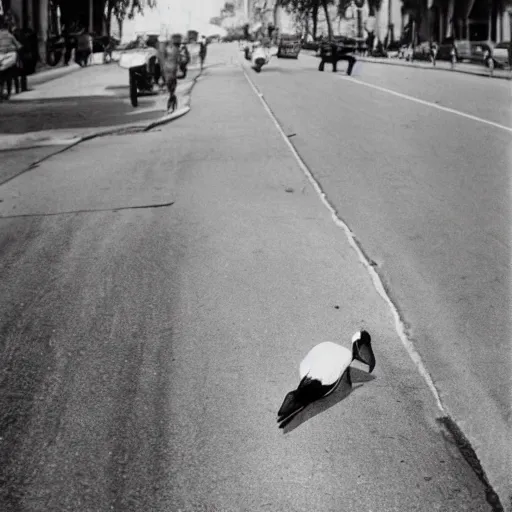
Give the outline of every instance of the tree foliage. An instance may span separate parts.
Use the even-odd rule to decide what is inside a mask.
[[[370,16],[375,16],[375,15],[380,9],[382,5],[382,0],[366,0],[368,1],[369,13]]]
[[[145,8],[155,8],[157,0],[93,0],[93,26],[94,32],[100,34],[104,32],[110,33],[110,22],[113,16],[120,22],[128,18],[133,18],[134,14],[143,13]],[[70,27],[77,27],[88,28],[90,23],[89,16],[89,0],[58,0],[58,3],[61,8],[63,22]]]
[[[224,6],[221,12],[221,16],[224,17],[234,16],[235,14],[235,4],[232,2],[226,1],[228,2],[225,2]]]
[[[329,11],[329,6],[336,4],[336,0],[278,0],[280,6],[286,8],[288,12],[293,13],[302,18],[306,17],[307,18],[311,17],[313,27],[312,34],[314,39],[316,40],[319,10],[323,10],[325,15],[325,20],[327,24],[328,34],[329,39],[332,39],[333,35],[332,24]]]
[[[352,4],[352,0],[338,0],[337,9],[337,14],[339,18],[345,18],[345,14],[347,10]]]

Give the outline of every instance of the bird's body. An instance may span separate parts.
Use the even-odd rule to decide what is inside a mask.
[[[299,368],[300,382],[296,390],[289,392],[286,396],[278,412],[278,419],[281,429],[299,412],[309,404],[332,393],[337,387],[345,374],[351,387],[350,366],[353,360],[357,359],[364,363],[369,365],[371,373],[375,364],[375,360],[371,346],[369,334],[365,331],[360,331],[353,336],[352,351],[338,344],[329,341],[320,343],[311,349],[301,362]]]
[[[345,371],[350,365],[353,359],[352,352],[346,348],[338,344],[327,341],[319,344],[312,348],[302,361],[299,368],[300,378],[302,379],[307,376],[311,379],[320,381],[324,385],[331,385],[337,382]]]

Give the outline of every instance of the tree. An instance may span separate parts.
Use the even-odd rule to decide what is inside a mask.
[[[334,3],[334,0],[321,0],[321,3],[324,10],[327,25],[328,31],[328,40],[332,42],[333,36],[332,24],[331,21],[328,6]]]
[[[224,7],[221,12],[221,16],[224,17],[230,17],[235,15],[235,4],[232,2],[227,1],[229,2],[225,2]]]
[[[379,12],[380,9],[382,5],[382,0],[366,0],[368,1],[369,15],[371,16],[375,16],[377,12]]]
[[[409,34],[408,38],[414,47],[419,41],[419,33],[422,21],[422,15],[426,10],[426,0],[402,0],[402,13],[409,12],[410,22],[408,29]]]
[[[313,26],[312,33],[313,39],[316,39],[318,20],[318,12],[321,0],[281,0],[278,5],[286,8],[289,13],[294,13],[298,17],[305,20],[306,26],[309,26],[309,19],[312,19]]]
[[[318,39],[317,38],[318,19],[319,1],[320,0],[313,0],[311,3],[311,8],[313,27],[313,31],[312,35],[314,40]]]
[[[347,9],[352,5],[352,0],[339,0],[337,6],[337,13],[338,17],[344,19],[346,14]]]

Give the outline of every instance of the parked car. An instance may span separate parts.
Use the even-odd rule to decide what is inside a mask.
[[[103,62],[106,63],[113,61],[113,53],[117,48],[120,41],[113,37],[107,35],[105,36],[93,36],[93,53],[103,53]]]
[[[318,42],[312,41],[303,41],[302,44],[302,49],[307,50],[318,52],[320,45]]]
[[[512,68],[512,56],[511,54],[512,50],[511,41],[505,41],[497,44],[493,47],[491,52],[493,63],[495,67],[504,68]]]
[[[279,36],[278,44],[277,57],[280,58],[285,57],[289,57],[297,59],[299,54],[301,50],[301,45],[299,36],[287,34],[283,34]]]
[[[129,81],[130,99],[133,107],[138,106],[138,96],[142,93],[151,93],[161,77],[161,73],[157,49],[148,43],[154,43],[154,38],[148,37],[139,37],[135,42],[128,44],[120,57],[119,66],[129,71]],[[158,35],[156,41],[158,44]]]
[[[367,47],[366,43],[362,40],[357,39],[344,36],[334,36],[333,41],[339,48],[343,53],[347,54],[357,52],[363,53],[367,51]],[[322,44],[327,43],[327,40],[317,42],[318,46],[316,50],[316,56],[320,58],[321,52],[321,48]]]
[[[472,52],[471,49],[471,42],[468,40],[462,40],[458,39],[448,38],[443,41],[439,46],[437,57],[438,60],[452,61],[452,48],[454,51],[454,55],[456,62],[460,62],[464,60],[470,60]]]
[[[413,48],[412,53],[412,60],[426,61],[430,60],[431,56],[431,50],[429,42],[422,42]],[[409,58],[406,60],[410,60],[410,56]]]
[[[485,41],[478,41],[474,42],[471,42],[470,45],[471,52],[468,61],[476,64],[480,64],[485,65],[488,67],[491,65],[489,61],[492,53],[492,49],[495,45],[491,42]]]

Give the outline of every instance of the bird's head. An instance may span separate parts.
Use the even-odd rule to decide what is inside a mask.
[[[372,349],[371,340],[371,336],[366,330],[362,330],[355,333],[352,339],[352,347],[353,359],[357,360],[369,366],[369,373],[372,373],[376,363],[374,354]]]

